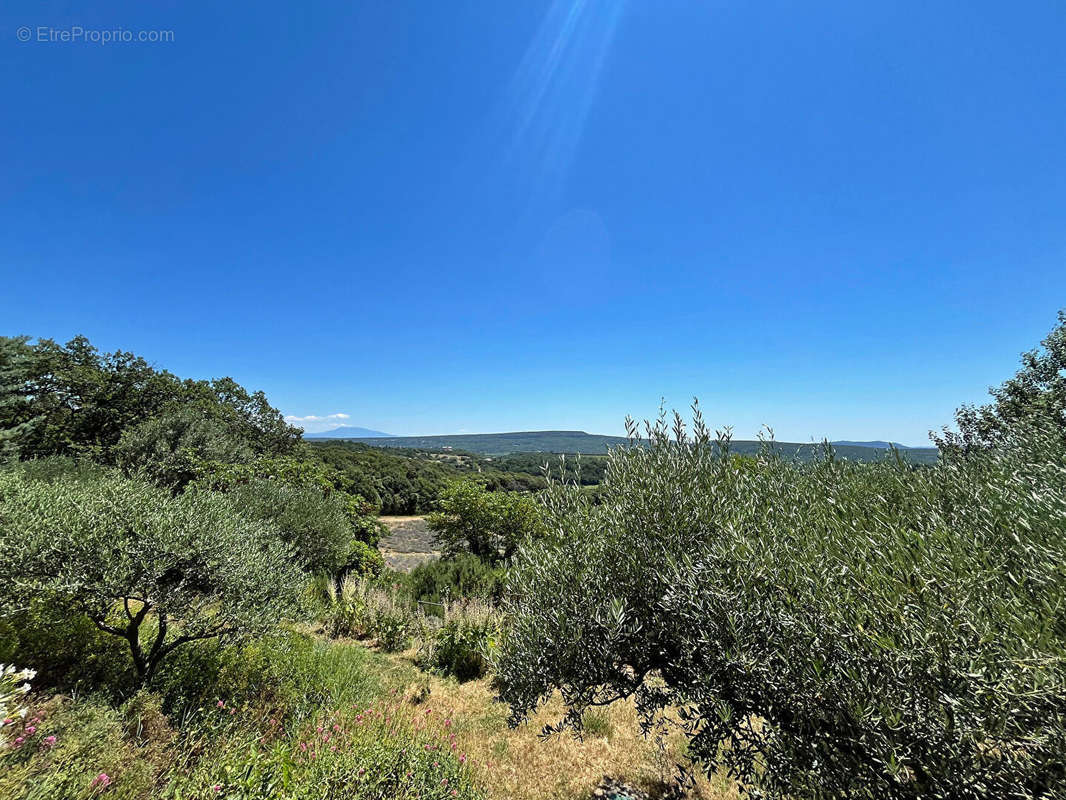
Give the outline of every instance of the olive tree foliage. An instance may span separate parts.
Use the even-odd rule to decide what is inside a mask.
[[[898,463],[856,464],[827,457],[811,465],[794,464],[768,450],[756,458],[731,455],[728,433],[712,436],[696,408],[691,436],[678,416],[648,424],[643,445],[630,421],[631,445],[611,451],[599,506],[572,487],[554,485],[545,492],[546,536],[519,550],[507,582],[507,630],[498,667],[498,689],[518,722],[559,689],[570,710],[560,725],[580,727],[583,709],[632,696],[648,729],[663,723],[662,711],[677,708],[693,760],[728,771],[752,796],[780,798],[1023,798],[1066,797],[1066,448],[1057,430],[1024,424],[1002,432],[999,447],[918,469]]]
[[[542,525],[540,506],[531,495],[514,492],[490,492],[484,486],[472,481],[455,481],[441,493],[438,510],[427,517],[428,526],[434,533],[435,542],[441,546],[445,556],[453,556],[463,553],[470,553],[492,563],[511,558],[521,543],[539,535]]]
[[[290,456],[261,456],[250,462],[201,461],[197,465],[197,479],[192,485],[203,489],[227,493],[241,512],[270,522],[294,545],[299,562],[310,571],[330,573],[340,581],[350,571],[364,572],[378,570],[382,559],[375,549],[386,528],[376,516],[374,507],[360,496],[347,492],[348,484],[335,469],[309,458],[305,448]]]
[[[0,595],[0,611],[16,611],[41,598],[87,615],[98,628],[127,641],[137,673],[147,681],[170,653],[187,642],[218,637],[225,638],[267,631],[295,605],[302,578],[292,563],[290,549],[270,526],[244,518],[222,495],[194,490],[177,496],[141,481],[125,479],[111,470],[91,476],[62,475],[39,481],[20,468],[0,471],[0,573],[6,577]]]
[[[254,460],[254,451],[242,438],[233,435],[229,426],[196,404],[170,408],[125,430],[113,450],[115,463],[128,474],[141,476],[159,486],[176,491],[182,490],[200,475],[200,465],[206,460],[242,464]]]
[[[282,539],[292,547],[297,564],[306,571],[334,574],[341,570],[345,563],[354,539],[354,533],[341,498],[335,495],[325,496],[316,488],[260,479],[234,485],[226,496],[240,514],[250,519],[260,521],[278,531]]]

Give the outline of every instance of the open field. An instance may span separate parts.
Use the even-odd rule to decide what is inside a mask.
[[[381,539],[379,547],[389,567],[398,571],[407,572],[422,563],[439,557],[439,551],[435,549],[432,532],[428,529],[425,519],[420,516],[383,516],[379,519],[388,527],[389,533]]]

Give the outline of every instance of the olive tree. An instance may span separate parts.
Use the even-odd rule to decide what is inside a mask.
[[[6,575],[2,601],[8,612],[26,607],[31,599],[46,599],[85,614],[100,629],[127,641],[136,671],[143,680],[150,679],[165,658],[183,644],[201,639],[232,637],[268,630],[295,605],[301,576],[292,562],[290,549],[271,526],[242,517],[224,496],[196,490],[177,496],[159,488],[109,472],[90,477],[61,475],[52,480],[35,480],[22,469],[0,471],[0,574]]]
[[[733,456],[727,435],[713,438],[697,412],[692,438],[679,419],[650,424],[646,439],[611,451],[599,505],[593,505],[573,487],[552,486],[546,493],[546,537],[519,550],[508,577],[506,607],[507,629],[497,670],[498,688],[519,722],[558,689],[570,710],[563,723],[580,727],[583,709],[632,696],[648,728],[676,712],[695,761],[730,772],[751,795],[778,798],[1061,798],[1066,792],[1066,447],[1058,431],[1024,425],[1002,435],[999,447],[918,469],[901,463],[854,464],[828,456],[812,465],[794,464],[768,452],[755,458]]]

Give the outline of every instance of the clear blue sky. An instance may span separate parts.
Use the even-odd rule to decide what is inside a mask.
[[[127,348],[185,377],[233,376],[296,417],[348,414],[347,423],[403,434],[570,428],[617,434],[626,413],[643,416],[698,395],[709,419],[746,439],[768,422],[782,439],[889,438],[917,445],[962,402],[980,400],[1052,326],[1066,295],[1066,4],[1044,2],[763,2],[668,0],[568,0],[564,2],[9,2],[0,11],[0,332],[66,339],[83,332],[103,349]],[[172,43],[39,41],[71,28],[173,31]]]

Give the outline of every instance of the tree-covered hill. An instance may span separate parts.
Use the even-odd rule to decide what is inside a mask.
[[[348,440],[380,448],[435,450],[450,449],[491,456],[524,453],[605,455],[609,448],[627,444],[626,437],[591,434],[581,431],[530,431],[524,432],[406,437],[390,437],[386,439],[357,438]],[[891,455],[889,448],[850,443],[832,446],[836,457],[859,462],[879,461]],[[823,453],[821,444],[776,442],[774,446],[787,457],[809,462]],[[910,463],[926,464],[936,462],[937,452],[936,448],[907,448],[899,451],[901,456]],[[757,453],[764,445],[756,440],[734,440],[731,445],[734,452],[744,455]]]

